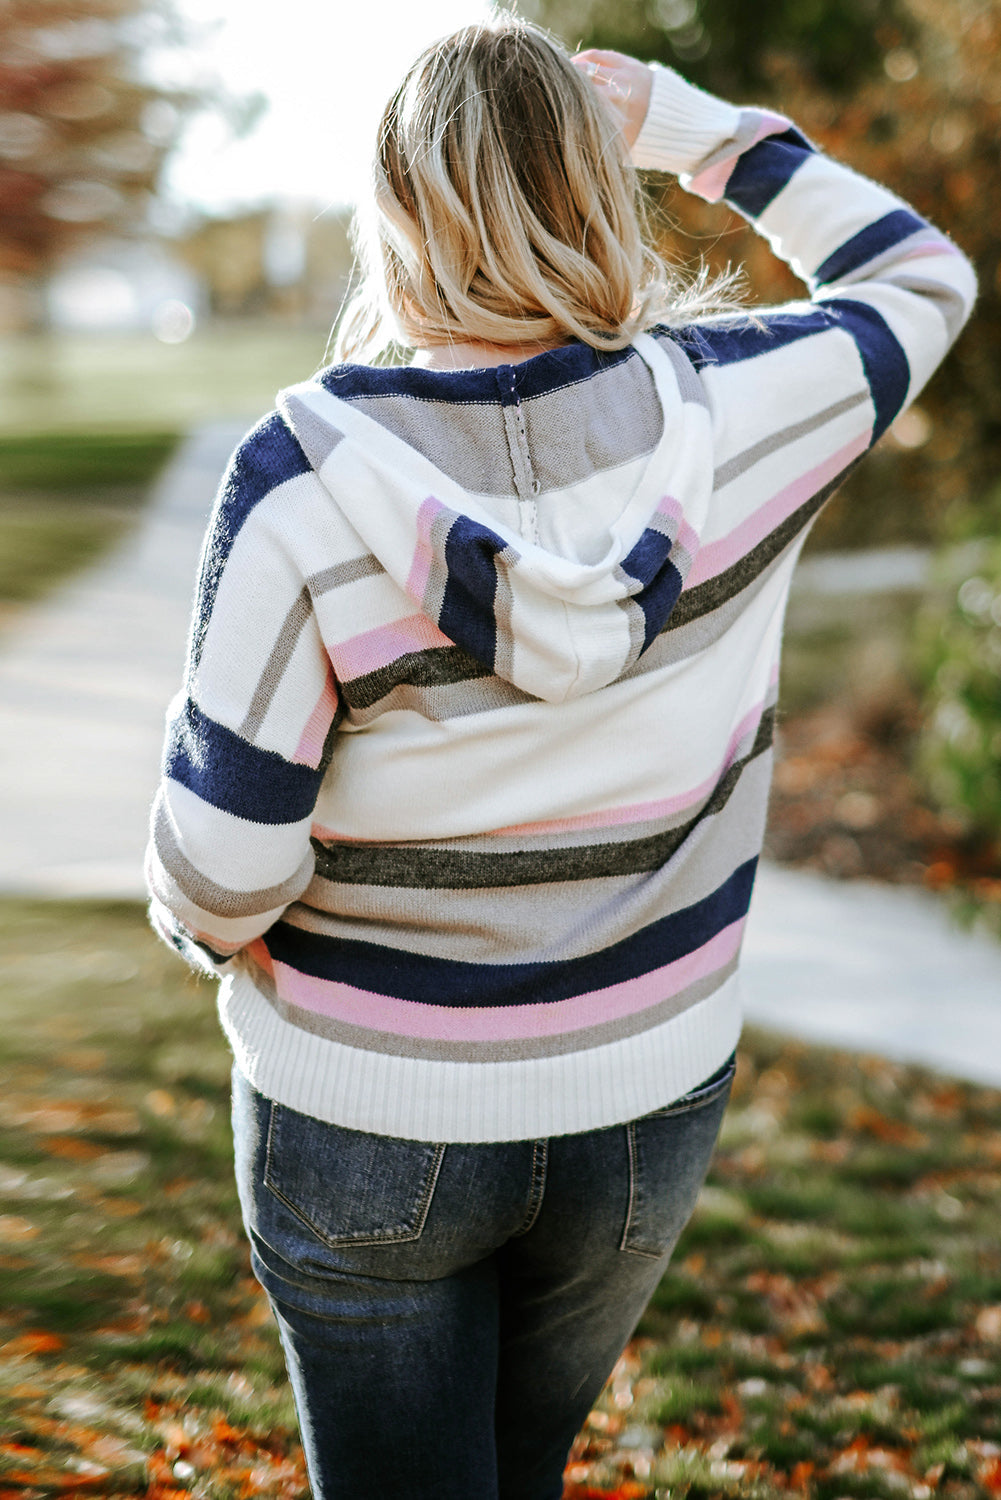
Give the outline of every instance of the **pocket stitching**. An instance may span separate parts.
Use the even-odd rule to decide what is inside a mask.
[[[661,1107],[650,1112],[642,1118],[661,1118],[686,1113],[707,1103],[714,1101],[733,1081],[736,1069],[734,1064],[722,1079],[703,1090],[698,1090],[684,1096],[673,1104]]]
[[[638,1184],[636,1128],[636,1121],[627,1123],[626,1130],[629,1175],[629,1193],[625,1223],[619,1248],[621,1252],[636,1255],[644,1258],[658,1260],[660,1256],[649,1251],[641,1250],[628,1243],[632,1229]]]
[[[628,1243],[633,1226],[638,1186],[638,1148],[636,1128],[644,1120],[666,1118],[692,1112],[714,1102],[732,1085],[736,1067],[734,1062],[723,1078],[713,1085],[711,1091],[700,1092],[682,1108],[669,1106],[651,1112],[627,1124],[626,1128],[629,1160],[629,1194],[625,1226],[620,1244],[620,1251],[652,1260],[660,1260],[661,1253],[641,1249]]]
[[[272,1175],[273,1166],[272,1147],[275,1111],[272,1106],[269,1119],[264,1171],[264,1185],[302,1223],[328,1248],[347,1248],[412,1243],[419,1239],[424,1229],[446,1149],[445,1143],[437,1143],[426,1174],[424,1190],[418,1201],[415,1221],[412,1229],[402,1234],[392,1230],[376,1234],[361,1232],[357,1235],[331,1235],[318,1225],[276,1185]]]

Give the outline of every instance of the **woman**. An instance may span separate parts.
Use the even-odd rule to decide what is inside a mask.
[[[799,546],[822,502],[929,377],[969,312],[973,272],[949,242],[888,193],[822,156],[782,117],[713,100],[672,73],[608,52],[569,58],[542,33],[509,18],[458,32],[418,59],[385,112],[376,171],[374,249],[367,282],[342,331],[339,362],[292,390],[236,451],[208,531],[184,692],[173,706],[148,862],[154,921],[183,952],[222,975],[221,1016],[234,1050],[237,1170],[256,1272],[272,1300],[289,1363],[315,1495],[557,1500],[568,1446],[664,1269],[705,1173],[730,1085],[740,1020],[736,970],[764,821],[783,608]],[[642,241],[633,166],[676,172],[689,190],[736,205],[809,283],[813,300],[742,318],[680,289]],[[365,364],[389,339],[417,351],[409,367]]]

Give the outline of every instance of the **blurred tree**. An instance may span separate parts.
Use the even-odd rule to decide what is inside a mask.
[[[95,231],[127,231],[145,227],[160,171],[188,112],[207,100],[198,93],[156,85],[142,64],[151,48],[181,42],[183,33],[166,0],[0,0],[0,277],[38,285],[64,250]]]
[[[584,37],[583,45],[618,50],[679,67],[695,82],[727,98],[761,90],[769,82],[771,61],[776,52],[795,52],[814,83],[842,94],[881,67],[883,52],[875,37],[877,29],[901,43],[910,39],[915,28],[905,0],[762,0],[752,5],[745,0],[615,0],[614,5],[605,0],[529,0],[519,8],[569,40]]]
[[[522,0],[519,9],[577,46],[609,47],[670,64],[715,93],[779,107],[825,149],[892,188],[947,230],[975,260],[982,291],[974,321],[915,409],[897,423],[871,463],[862,466],[818,524],[818,539],[835,545],[934,540],[945,534],[996,531],[1001,523],[1001,383],[997,371],[1001,344],[1001,230],[987,206],[993,201],[1001,156],[1001,0],[758,0],[591,0]],[[733,211],[688,197],[659,178],[650,185],[664,212],[663,248],[676,260],[745,265],[751,301],[770,302],[801,294],[801,286]]]

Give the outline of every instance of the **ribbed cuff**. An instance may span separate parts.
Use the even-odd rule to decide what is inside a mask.
[[[706,157],[713,153],[736,133],[741,114],[740,109],[690,84],[672,69],[653,64],[653,86],[647,114],[631,153],[633,163],[637,168],[661,171],[679,175],[693,172]]]

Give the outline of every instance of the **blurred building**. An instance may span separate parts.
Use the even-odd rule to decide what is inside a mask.
[[[320,214],[309,204],[278,204],[226,218],[207,218],[175,246],[178,254],[201,279],[211,314],[218,316],[278,315],[328,326],[340,304],[350,276],[352,260],[349,238],[349,216],[347,210],[329,210]]]
[[[63,330],[135,331],[152,329],[168,307],[177,304],[188,308],[193,321],[206,310],[207,298],[202,280],[164,241],[131,241],[110,239],[84,248],[65,261],[49,278],[45,293],[48,326]]]
[[[352,269],[347,215],[343,210],[318,216],[312,206],[275,205],[224,218],[206,218],[184,233],[173,238],[105,239],[76,250],[63,259],[47,279],[44,290],[44,322],[60,330],[153,331],[168,342],[181,341],[200,319],[271,317],[329,326],[340,304]],[[0,297],[0,333],[24,326],[24,308],[14,296],[5,303]]]

